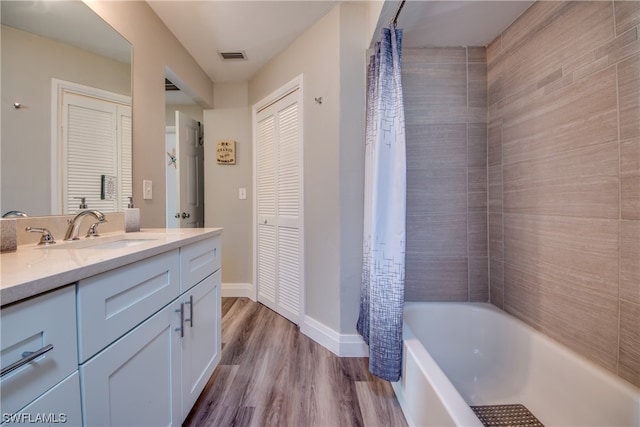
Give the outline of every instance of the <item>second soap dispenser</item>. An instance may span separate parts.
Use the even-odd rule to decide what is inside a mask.
[[[140,212],[139,208],[135,208],[133,201],[133,197],[129,197],[129,202],[128,206],[124,210],[125,232],[136,232],[140,231]]]

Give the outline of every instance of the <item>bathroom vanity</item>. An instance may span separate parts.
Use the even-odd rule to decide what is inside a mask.
[[[1,255],[0,289],[1,355],[2,376],[0,383],[2,424],[9,425],[41,420],[46,423],[72,425],[181,425],[219,362],[221,349],[220,256],[220,229],[194,229],[144,230],[46,246],[23,245],[15,252]]]

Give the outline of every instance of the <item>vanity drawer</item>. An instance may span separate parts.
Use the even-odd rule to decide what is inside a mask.
[[[3,369],[25,357],[24,352],[33,352],[53,346],[52,348],[30,362],[24,364],[12,371],[4,374],[0,380],[0,388],[2,392],[0,400],[0,413],[15,413],[40,396],[72,373],[77,370],[78,361],[77,356],[76,316],[75,303],[75,286],[71,285],[7,307],[0,310],[1,336],[0,364]]]
[[[180,257],[181,293],[189,289],[220,268],[221,264],[221,252],[220,248],[221,240],[220,235],[188,245],[180,249]]]
[[[3,412],[1,421],[6,421],[1,427],[17,427],[31,424],[37,426],[48,425],[49,427],[53,425],[78,426],[82,426],[82,420],[79,379],[79,374],[76,370],[72,375],[63,380],[27,406],[23,408],[17,413],[7,413]],[[40,422],[36,421],[38,416],[41,416],[43,421]]]
[[[179,295],[179,250],[172,251],[159,255],[83,280],[78,283],[77,299],[78,315],[78,335],[79,339],[78,354],[81,363],[129,331],[169,303]]]

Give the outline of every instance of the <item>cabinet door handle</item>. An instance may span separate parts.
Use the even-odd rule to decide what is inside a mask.
[[[175,312],[179,312],[180,314],[180,327],[175,329],[175,331],[179,331],[180,333],[181,338],[184,337],[184,303],[180,303],[180,309],[176,309]]]
[[[189,298],[189,301],[187,301],[183,304],[188,304],[189,306],[189,313],[191,316],[187,319],[183,319],[190,324],[193,329],[193,296],[192,294]]]
[[[21,359],[4,368],[0,372],[0,377],[1,377],[29,363],[40,356],[54,349],[54,345],[50,344],[36,351],[32,352],[24,352]]]
[[[193,295],[192,294],[189,298],[189,301],[184,303],[184,304],[188,304],[190,307],[190,317],[184,320],[190,322],[190,327],[193,327],[194,311],[193,299]]]

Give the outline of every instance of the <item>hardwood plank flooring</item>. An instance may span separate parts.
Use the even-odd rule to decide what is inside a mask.
[[[383,426],[407,426],[406,422],[390,384],[368,373],[368,358],[340,358],[302,334],[295,325],[264,306],[245,298],[222,298],[222,350],[221,361],[185,422],[184,426]]]

